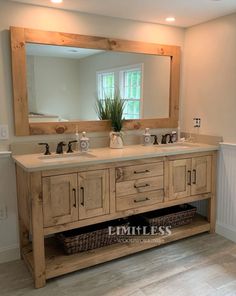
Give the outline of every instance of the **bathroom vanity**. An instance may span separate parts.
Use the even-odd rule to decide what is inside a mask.
[[[48,279],[173,241],[204,232],[215,232],[215,187],[216,153],[218,147],[204,144],[184,144],[145,146],[127,146],[123,149],[100,148],[84,153],[76,153],[57,156],[53,155],[32,154],[13,156],[16,164],[21,255],[32,273],[37,288],[43,287]],[[125,98],[132,110],[125,113],[124,130],[137,131],[142,132],[145,128],[158,129],[177,129],[179,119],[179,100],[180,62],[181,50],[179,46],[158,44],[104,37],[44,31],[27,28],[10,27],[11,43],[13,92],[15,131],[16,136],[64,134],[71,135],[82,132],[107,132],[111,130],[111,122],[107,120],[98,120],[97,115],[91,115],[95,102],[94,94],[101,86],[102,77],[114,72],[114,77],[123,78],[116,85],[123,85],[130,70],[137,79],[135,83],[135,100],[125,95],[123,86],[121,96]],[[113,220],[172,206],[208,199],[208,217],[197,216],[191,224],[172,229],[172,235],[155,238],[148,243],[120,243],[68,256],[64,254],[54,237],[56,233]],[[86,53],[86,60],[75,69],[83,69],[79,74],[67,75],[65,69],[70,68],[68,61],[61,67],[61,59],[57,65],[61,70],[49,64],[58,55],[58,50],[66,51],[70,58],[76,53]],[[55,114],[63,120],[56,122],[30,122],[29,114],[45,114]],[[45,84],[37,85],[44,80],[51,89],[47,95],[43,93],[41,101],[35,101],[46,88]],[[56,85],[52,84],[51,77],[57,77],[57,73],[64,74],[62,81],[55,79]],[[38,58],[38,50],[43,57],[48,51],[54,52],[54,57]],[[76,88],[79,83],[91,92],[85,94]],[[88,79],[84,71],[90,69],[89,64],[94,74]],[[72,93],[77,95],[74,102],[79,102],[80,95],[82,99],[79,105],[73,104]],[[55,94],[56,101],[49,102],[55,90],[60,90]],[[37,80],[34,74],[41,69],[41,75]],[[75,83],[71,86],[71,77],[75,77]],[[103,99],[102,92],[98,91],[99,99]],[[113,66],[116,59],[120,61],[118,65]],[[58,97],[65,93],[64,98]],[[73,65],[79,61],[73,60]],[[157,71],[149,73],[150,69]],[[158,77],[154,81],[151,77]],[[109,64],[107,56],[111,59]],[[54,73],[49,72],[54,69]]]
[[[32,273],[37,288],[43,287],[48,279],[94,265],[180,239],[205,232],[215,232],[215,187],[216,155],[218,147],[205,144],[189,144],[162,145],[146,147],[139,145],[128,146],[123,149],[117,150],[106,148],[93,149],[87,153],[58,156],[45,156],[37,154],[13,156],[16,163],[20,235],[21,255]],[[175,228],[170,236],[159,237],[148,243],[120,243],[97,249],[68,256],[63,253],[52,234],[102,222],[181,204],[188,203],[201,200],[208,200],[209,213],[207,218],[197,215],[192,224]]]

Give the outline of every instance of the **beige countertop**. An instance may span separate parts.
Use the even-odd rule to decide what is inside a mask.
[[[146,146],[138,145],[134,145],[126,146],[122,149],[100,148],[91,149],[88,153],[84,153],[76,152],[72,154],[55,155],[45,156],[41,154],[14,155],[13,160],[25,170],[30,172],[37,171],[55,169],[76,167],[80,166],[98,164],[111,162],[132,160],[149,158],[161,156],[160,157],[173,155],[211,151],[219,150],[219,146],[197,143],[174,143],[176,144]]]

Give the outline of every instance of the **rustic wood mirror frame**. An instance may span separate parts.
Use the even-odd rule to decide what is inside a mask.
[[[170,81],[169,118],[145,119],[125,120],[124,125],[124,129],[130,130],[134,130],[142,129],[146,127],[153,128],[174,128],[178,126],[179,110],[179,92],[180,70],[180,47],[176,46],[164,45],[117,39],[101,37],[55,32],[44,31],[25,28],[10,27],[11,43],[12,65],[13,88],[14,108],[15,136],[21,136],[49,134],[75,133],[77,125],[80,132],[84,131],[91,132],[98,132],[111,130],[111,126],[109,121],[81,121],[34,123],[29,123],[28,116],[27,81],[26,64],[26,43],[30,43],[74,47],[89,48],[124,52],[128,52],[150,54],[164,56],[168,56],[171,58]]]

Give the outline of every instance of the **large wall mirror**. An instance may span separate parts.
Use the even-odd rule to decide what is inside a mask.
[[[102,121],[98,119],[95,107],[97,99],[102,100],[113,97],[116,92],[125,100],[124,116],[126,129],[138,129],[146,127],[154,128],[163,127],[176,127],[178,121],[179,97],[179,61],[180,49],[176,46],[168,46],[123,40],[118,40],[99,37],[40,31],[28,29],[11,27],[11,34],[13,81],[15,124],[16,135],[25,135],[63,133],[74,133],[76,129],[90,131],[101,131],[110,129],[110,121]]]

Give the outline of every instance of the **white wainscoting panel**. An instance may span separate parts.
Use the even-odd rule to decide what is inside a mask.
[[[218,162],[218,169],[217,192],[217,219],[216,232],[223,236],[236,242],[236,144],[226,143],[221,143],[220,148]]]
[[[10,156],[11,153],[8,151],[0,151],[0,207],[5,207],[7,210],[6,215],[4,219],[0,219],[0,263],[8,261],[19,259],[18,227],[17,204],[16,195],[16,188],[15,169],[13,161]]]

